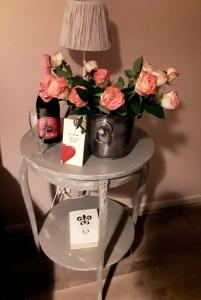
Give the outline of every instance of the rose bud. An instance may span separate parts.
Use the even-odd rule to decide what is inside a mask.
[[[65,62],[65,59],[62,53],[60,52],[56,53],[55,55],[51,56],[51,64],[53,69],[54,69],[61,66],[63,62],[64,60]]]
[[[175,91],[171,91],[171,92],[164,94],[162,98],[161,99],[160,103],[163,108],[171,110],[174,110],[179,106],[180,102],[178,95],[179,94]]]
[[[158,87],[164,85],[168,80],[168,75],[166,74],[167,73],[162,71],[158,69],[157,70],[153,70],[151,73],[157,77],[157,85]]]
[[[89,73],[93,71],[98,69],[98,65],[96,61],[94,60],[90,60],[92,61],[85,62],[84,66],[87,73]]]
[[[167,69],[168,81],[169,82],[170,82],[176,79],[179,75],[179,72],[175,69],[177,68],[171,67]]]
[[[102,88],[106,87],[109,84],[110,80],[110,75],[108,70],[106,69],[97,69],[94,73],[93,78],[95,81],[96,85],[101,87]]]

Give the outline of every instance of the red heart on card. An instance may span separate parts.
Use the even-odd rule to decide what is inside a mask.
[[[72,146],[68,146],[64,144],[62,144],[61,149],[61,159],[62,163],[64,163],[75,155],[76,152],[74,147]]]

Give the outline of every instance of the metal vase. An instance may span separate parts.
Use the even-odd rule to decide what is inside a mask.
[[[104,115],[95,114],[91,115],[88,115],[87,123],[88,141],[89,147],[92,154],[98,157],[114,159],[120,158],[128,154],[132,149],[134,145],[133,139],[134,127],[134,116],[128,116],[124,117],[118,116],[110,116]]]

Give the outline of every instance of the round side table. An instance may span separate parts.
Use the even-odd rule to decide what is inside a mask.
[[[148,171],[148,165],[154,151],[154,145],[153,141],[147,133],[141,129],[135,127],[135,145],[132,151],[126,156],[122,158],[113,160],[98,158],[92,155],[86,162],[83,167],[79,167],[67,165],[60,162],[60,152],[61,145],[57,144],[50,148],[43,154],[38,155],[38,147],[33,138],[31,131],[27,132],[22,139],[21,144],[21,150],[22,158],[20,174],[21,187],[24,200],[30,221],[35,243],[38,250],[42,248],[45,253],[55,262],[72,269],[81,270],[92,270],[97,269],[97,299],[102,300],[102,271],[105,266],[111,265],[119,261],[129,249],[134,239],[134,232],[143,194],[145,190]],[[90,197],[86,196],[82,198],[66,200],[53,207],[49,212],[40,233],[38,231],[35,214],[29,188],[28,177],[28,168],[31,168],[35,173],[44,178],[50,183],[59,186],[77,191],[81,191],[85,190],[90,191],[95,190],[99,190],[99,197]],[[99,243],[98,247],[75,250],[70,250],[69,239],[69,222],[68,215],[71,210],[87,209],[86,208],[99,208]],[[108,188],[116,187],[124,184],[132,180],[139,173],[139,181],[137,191],[134,198],[133,212],[131,217],[122,205],[106,197]]]

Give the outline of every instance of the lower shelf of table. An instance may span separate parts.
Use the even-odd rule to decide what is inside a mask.
[[[69,212],[75,210],[98,208],[99,206],[99,199],[96,197],[85,197],[80,199],[72,199],[66,200],[53,207],[53,208],[49,213],[39,234],[39,241],[42,248],[46,255],[55,262],[61,265],[74,270],[93,270],[97,269],[98,247],[91,248],[79,249],[74,250],[70,249],[69,228]],[[134,238],[134,225],[131,217],[122,205],[112,200],[108,200],[108,218],[106,238],[105,266],[109,266],[117,262],[126,254],[133,242]]]

